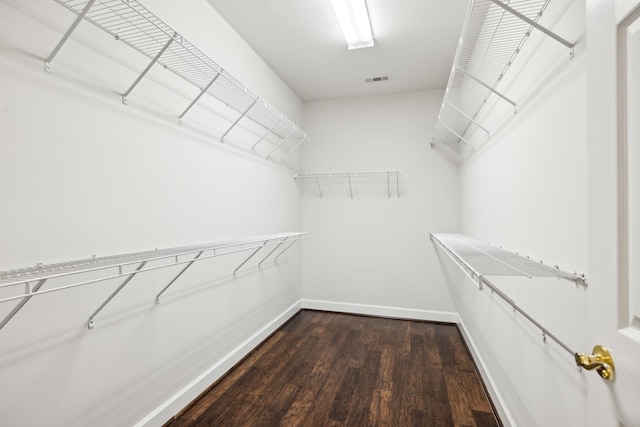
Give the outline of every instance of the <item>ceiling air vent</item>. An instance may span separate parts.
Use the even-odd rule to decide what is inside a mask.
[[[365,83],[373,83],[382,82],[390,80],[390,76],[377,76],[379,77],[375,77],[367,78],[365,79]]]

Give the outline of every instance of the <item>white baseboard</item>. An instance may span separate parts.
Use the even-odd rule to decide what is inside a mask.
[[[241,360],[301,309],[301,301],[298,301],[242,343],[220,360],[180,390],[152,412],[136,424],[136,427],[149,426],[160,426],[167,422],[171,417],[178,413]]]
[[[458,318],[458,322],[459,328],[476,364],[484,382],[487,390],[491,398],[495,408],[504,426],[505,427],[514,427],[515,425],[514,421],[510,413],[507,409],[504,401],[497,389],[494,381],[488,369],[473,340],[467,330],[461,318]]]
[[[309,309],[337,312],[403,319],[431,321],[435,322],[454,323],[458,323],[458,315],[454,312],[448,312],[424,310],[360,304],[318,300],[301,299],[302,308]]]

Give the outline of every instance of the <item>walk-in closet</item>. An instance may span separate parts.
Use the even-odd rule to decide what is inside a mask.
[[[135,426],[439,426],[478,427],[609,426],[640,427],[640,154],[640,1],[634,0],[29,0],[0,0],[0,427]]]

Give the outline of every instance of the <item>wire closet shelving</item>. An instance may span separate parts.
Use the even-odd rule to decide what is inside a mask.
[[[533,31],[540,31],[568,48],[572,58],[574,45],[538,23],[552,0],[473,0],[468,10],[443,101],[431,142],[431,147],[458,166],[471,156],[479,144],[490,138],[492,130],[483,125],[489,99],[493,96],[497,97],[499,102],[508,103],[516,111],[517,103],[505,94],[500,84]]]
[[[244,118],[254,123],[261,131],[259,136],[250,147],[251,152],[260,155],[273,162],[282,163],[303,143],[309,140],[310,136],[232,75],[141,4],[138,0],[54,0],[77,14],[77,18],[45,61],[45,70],[51,73],[54,58],[81,21],[85,19],[107,32],[116,39],[125,43],[152,60],[122,96],[122,101],[126,104],[132,91],[156,63],[171,71],[199,89],[199,93],[178,117],[180,122],[205,93],[211,96],[239,115],[223,134],[220,139],[223,144],[230,133]]]
[[[258,263],[258,268],[279,249],[284,246],[273,258],[274,264],[291,247],[300,240],[307,237],[307,232],[295,232],[249,237],[206,244],[132,253],[44,265],[39,264],[34,267],[0,272],[0,290],[13,290],[11,296],[0,297],[0,303],[19,301],[0,322],[1,330],[33,297],[110,280],[123,279],[121,283],[87,320],[89,329],[94,328],[95,318],[128,283],[138,274],[174,266],[183,266],[180,270],[155,297],[156,304],[160,303],[161,297],[195,262],[240,252],[251,251],[250,255],[233,271],[233,276],[263,248],[274,246]],[[91,273],[93,278],[87,279],[87,273]],[[51,281],[56,284],[48,286]]]
[[[306,173],[299,173],[293,176],[295,180],[300,181],[309,179],[315,181],[320,198],[323,198],[324,196],[320,182],[326,179],[337,179],[344,180],[348,185],[350,197],[353,199],[354,195],[353,186],[353,181],[362,178],[382,178],[386,180],[387,196],[390,199],[395,191],[396,198],[400,199],[400,188],[399,179],[401,172],[397,170],[386,170],[384,171],[345,172],[328,172]]]
[[[486,286],[541,331],[543,338],[548,337],[573,356],[577,353],[550,332],[523,309],[514,301],[489,280],[488,276],[548,277],[553,277],[571,280],[578,284],[586,286],[586,277],[582,274],[566,272],[556,266],[552,267],[520,255],[459,234],[431,233],[430,238],[434,244],[450,257],[457,266],[482,290]]]

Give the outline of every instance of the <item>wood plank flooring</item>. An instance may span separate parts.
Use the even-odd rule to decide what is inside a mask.
[[[165,427],[210,426],[422,426],[493,427],[501,425],[494,413],[457,326],[303,310],[294,317]]]

